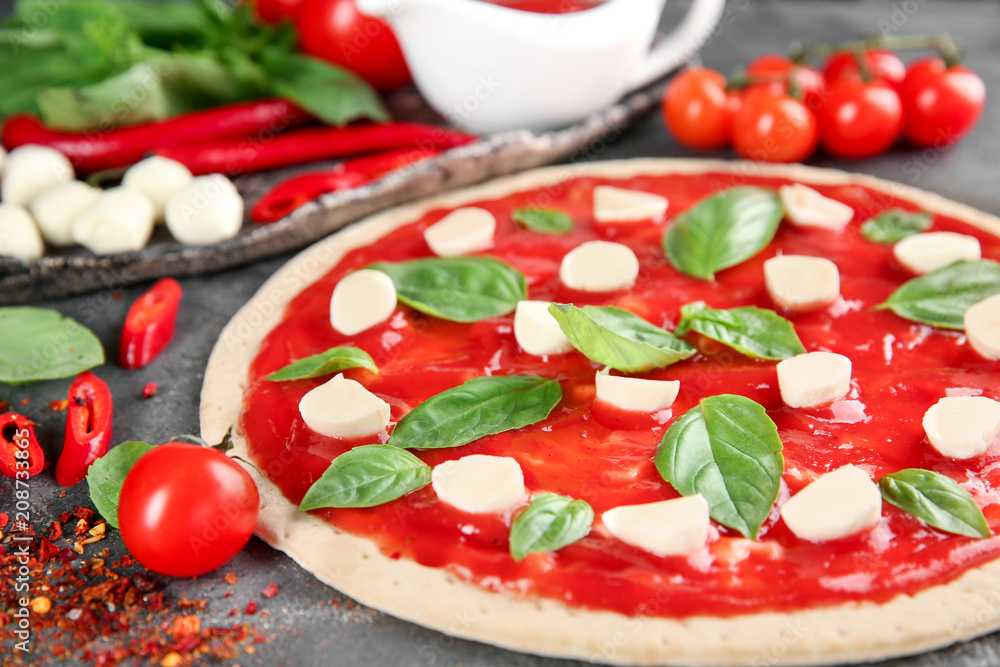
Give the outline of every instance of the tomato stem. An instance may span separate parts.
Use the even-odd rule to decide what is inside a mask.
[[[829,43],[802,41],[792,43],[789,48],[790,57],[797,62],[806,62],[811,57],[825,57],[834,52],[843,51],[862,53],[865,49],[882,48],[893,50],[934,49],[939,53],[949,67],[960,62],[963,49],[962,44],[948,33],[937,35],[909,35],[905,36],[875,35],[856,40],[852,40],[836,43]],[[862,77],[867,63],[859,58],[858,63],[862,70]]]

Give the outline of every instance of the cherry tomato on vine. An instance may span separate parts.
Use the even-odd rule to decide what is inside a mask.
[[[790,77],[794,81],[799,91],[801,99],[809,109],[815,111],[822,105],[824,98],[824,80],[822,74],[813,67],[798,64],[785,56],[776,54],[765,54],[749,62],[745,72],[751,77],[764,79],[769,78],[774,80],[769,84],[759,84],[769,86],[777,92],[788,93],[791,87],[788,82]]]
[[[257,17],[269,24],[276,24],[286,18],[290,20],[293,16],[295,11],[301,0],[249,0]]]
[[[351,70],[381,91],[387,91],[397,88],[411,80],[411,76],[397,41],[388,24],[380,19],[360,13],[353,0],[301,0],[295,13],[294,21],[299,33],[300,48],[308,54]]]
[[[741,155],[753,160],[772,162],[796,162],[806,160],[814,151],[818,142],[818,126],[815,114],[802,103],[786,95],[767,88],[757,88],[746,93],[741,109],[734,116],[732,129],[733,145]]]
[[[172,442],[155,447],[139,458],[125,476],[119,500],[119,527],[125,545],[133,556],[148,569],[167,576],[186,577],[201,575],[216,569],[232,558],[248,541],[256,525],[259,501],[258,491],[252,478],[237,462],[215,449],[187,443]]]
[[[731,121],[739,96],[726,92],[726,78],[718,72],[707,68],[693,68],[682,72],[672,79],[665,91],[662,110],[664,121],[673,136],[683,145],[697,149],[718,149],[729,145]]]
[[[886,81],[897,91],[906,74],[906,66],[896,53],[888,49],[880,48],[870,48],[864,50],[863,57],[872,78]],[[861,79],[862,75],[857,52],[848,50],[835,52],[828,58],[823,68],[823,75],[826,83],[830,85],[843,78],[850,78]]]
[[[825,150],[835,157],[857,159],[870,157],[886,151],[898,138],[903,122],[902,106],[898,94],[889,82],[876,80],[865,83],[859,78],[846,77],[836,81],[828,89],[828,98],[818,114],[822,144]]]
[[[900,89],[904,116],[903,134],[911,144],[923,147],[950,144],[967,134],[977,122],[985,105],[986,91],[982,80],[978,75],[962,65],[947,66],[941,57],[926,57],[911,61]]]

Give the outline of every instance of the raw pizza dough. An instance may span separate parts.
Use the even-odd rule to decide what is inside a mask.
[[[972,569],[948,584],[929,588],[912,596],[900,595],[885,604],[855,603],[787,613],[761,613],[723,618],[702,616],[679,619],[627,616],[609,611],[585,611],[548,599],[522,599],[488,591],[459,579],[445,571],[385,556],[370,542],[341,531],[290,504],[274,484],[253,469],[248,469],[259,487],[261,506],[257,534],[328,584],[368,606],[442,632],[519,651],[612,664],[752,666],[858,662],[919,653],[1000,629],[1000,560]],[[435,208],[455,207],[581,176],[624,178],[646,174],[720,172],[741,175],[785,178],[809,184],[857,184],[911,201],[929,212],[955,217],[1000,237],[1000,219],[916,188],[866,176],[803,166],[703,160],[639,159],[543,168],[442,195],[380,213],[335,234],[305,250],[274,274],[224,328],[209,360],[201,398],[201,428],[204,439],[218,442],[233,425],[234,454],[248,457],[239,423],[248,369],[266,335],[279,322],[290,299],[329,271],[349,250],[368,244]],[[266,472],[277,473],[283,464],[280,460],[269,463]]]

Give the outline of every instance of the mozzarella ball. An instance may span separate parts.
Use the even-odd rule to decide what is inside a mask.
[[[142,192],[153,202],[157,222],[163,222],[166,203],[170,196],[189,183],[193,177],[189,169],[184,165],[174,160],[158,156],[153,156],[135,164],[125,172],[122,183],[126,187]]]
[[[93,187],[81,181],[73,180],[50,187],[36,196],[28,203],[28,208],[34,217],[43,236],[48,243],[55,246],[69,246],[74,244],[71,231],[73,223],[101,194],[101,190]]]
[[[57,150],[43,146],[29,144],[13,149],[4,160],[3,178],[0,182],[0,198],[4,203],[26,205],[36,195],[53,186],[74,179],[73,167],[65,156]]]
[[[27,210],[20,205],[2,203],[0,207],[0,255],[13,257],[28,261],[34,261],[41,257],[44,251],[44,246],[42,237],[35,222]]]
[[[242,226],[244,203],[234,184],[221,173],[195,178],[168,198],[165,210],[166,227],[178,241],[186,245],[203,245],[216,243],[235,237]]]
[[[71,233],[73,240],[97,254],[106,254],[136,251],[142,249],[148,241],[152,233],[154,225],[154,205],[143,193],[123,187],[116,187],[105,191],[73,222]]]

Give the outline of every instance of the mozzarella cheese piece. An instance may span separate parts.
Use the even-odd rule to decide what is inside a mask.
[[[639,262],[633,251],[627,246],[612,242],[593,240],[579,245],[564,256],[560,266],[560,278],[564,285],[573,289],[591,292],[607,292],[629,288],[634,285],[639,273]]]
[[[68,159],[57,150],[44,146],[29,144],[14,149],[5,158],[3,168],[3,178],[0,182],[0,200],[6,203],[24,206],[36,195],[53,186],[74,179],[74,170]]]
[[[611,186],[597,186],[593,192],[593,213],[595,221],[599,223],[634,222],[661,218],[666,213],[669,202],[665,197],[647,192],[619,188]]]
[[[518,345],[529,354],[537,356],[560,354],[573,350],[572,344],[563,331],[558,323],[548,310],[552,302],[544,301],[522,300],[517,303],[514,318],[514,332]]]
[[[354,335],[387,320],[395,310],[397,303],[397,294],[392,279],[384,273],[370,269],[361,269],[346,276],[339,281],[332,293],[330,308],[330,322],[334,329],[345,335]]]
[[[787,406],[795,408],[816,406],[831,402],[845,396],[850,388],[852,365],[851,360],[843,355],[827,352],[811,352],[783,360],[777,364],[777,376],[782,399]]]
[[[665,381],[612,375],[606,370],[598,371],[595,378],[596,395],[597,399],[627,411],[654,412],[671,406],[678,394],[680,381]]]
[[[790,498],[781,509],[781,515],[787,527],[800,539],[813,542],[831,541],[857,534],[878,524],[881,518],[881,495],[877,486],[864,470],[849,464],[821,476]]]
[[[600,518],[610,533],[623,542],[638,547],[658,556],[686,555],[703,547],[707,541],[710,524],[708,503],[700,493],[689,496],[646,504],[621,506],[605,511]]]
[[[174,160],[158,156],[152,156],[137,163],[128,169],[123,176],[122,185],[144,193],[153,203],[157,222],[163,222],[166,204],[168,198],[186,185],[194,178],[191,171],[184,165]]]
[[[780,255],[764,261],[764,274],[766,288],[772,299],[780,308],[793,311],[806,311],[826,306],[835,301],[840,295],[840,277],[838,267],[829,259],[818,257],[794,255]]]
[[[496,512],[515,504],[526,495],[522,470],[515,458],[483,455],[471,455],[439,464],[432,471],[432,487],[440,500],[462,511],[479,514]]]
[[[835,232],[841,232],[854,217],[854,210],[848,205],[825,196],[817,191],[802,184],[793,184],[779,187],[779,195],[789,221],[798,226],[819,228]]]
[[[152,202],[142,193],[123,187],[116,187],[105,191],[73,221],[71,229],[72,240],[98,254],[107,254],[140,250],[146,245],[152,233],[154,225],[154,208]]]
[[[315,432],[332,437],[345,438],[354,438],[367,436],[380,432],[388,425],[390,417],[390,405],[373,394],[356,381],[344,378],[343,374],[339,374],[332,379],[306,393],[299,402],[299,411],[307,426]]]
[[[981,396],[957,396],[943,398],[925,412],[922,423],[928,439],[933,447],[944,456],[956,459],[967,459],[984,454],[1000,433],[1000,402]]]
[[[893,253],[898,262],[913,273],[922,274],[934,271],[960,260],[979,260],[981,256],[981,247],[978,239],[972,236],[950,232],[928,232],[912,235],[904,238],[893,245]]]
[[[1000,359],[1000,294],[989,297],[971,306],[964,315],[964,328],[970,344],[974,350],[986,359],[995,360]]]
[[[196,177],[171,195],[167,200],[164,213],[167,229],[181,243],[187,245],[199,245],[212,244],[235,237],[242,226],[244,203],[234,184],[221,173]]]
[[[424,231],[424,238],[431,250],[439,257],[455,257],[487,249],[493,245],[493,239],[496,227],[496,220],[490,212],[478,207],[465,207],[453,211]]]
[[[71,180],[54,186],[36,195],[28,204],[28,208],[34,217],[46,242],[54,246],[63,247],[73,245],[72,228],[74,221],[92,204],[100,197],[102,191],[81,181]]]
[[[36,223],[27,210],[21,206],[13,204],[0,203],[0,256],[6,256],[18,258],[27,261],[33,261],[39,259],[44,251],[44,243]]]

